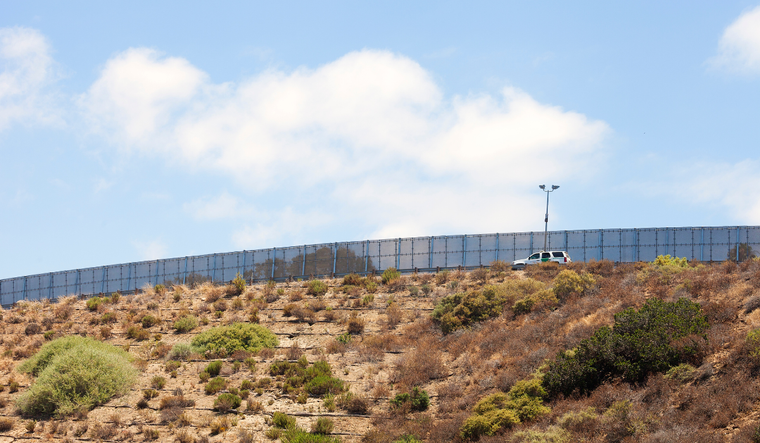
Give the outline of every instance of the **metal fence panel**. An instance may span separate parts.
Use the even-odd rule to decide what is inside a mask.
[[[427,269],[431,268],[431,255],[430,251],[431,245],[431,237],[420,237],[413,239],[413,251],[411,268]]]
[[[509,233],[406,238],[334,243],[213,254],[120,264],[26,276],[0,280],[0,303],[6,306],[18,301],[60,297],[71,294],[93,294],[121,291],[130,292],[148,285],[182,283],[193,286],[207,281],[230,282],[240,272],[248,281],[312,276],[339,275],[379,271],[392,267],[404,270],[466,267],[470,268],[487,265],[498,259],[507,262],[526,257],[544,247],[544,232]],[[760,226],[712,227],[660,228],[553,231],[547,233],[546,242],[548,250],[566,250],[573,261],[608,260],[619,262],[652,261],[660,254],[704,261],[745,260],[760,253]]]

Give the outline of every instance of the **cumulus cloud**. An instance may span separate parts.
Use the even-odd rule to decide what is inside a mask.
[[[56,123],[60,121],[51,96],[45,93],[45,87],[54,81],[56,77],[53,60],[50,54],[50,47],[45,37],[36,30],[21,27],[0,28],[0,130],[5,129],[13,122],[29,123],[33,122]]]
[[[579,113],[538,102],[526,92],[507,86],[498,95],[476,94],[446,99],[428,72],[414,60],[387,51],[365,50],[350,53],[315,69],[302,68],[289,72],[270,70],[238,83],[213,83],[207,75],[186,60],[164,56],[152,50],[131,49],[107,61],[99,78],[79,100],[93,124],[126,148],[163,157],[196,169],[208,169],[229,174],[252,195],[277,195],[284,204],[270,211],[282,213],[284,206],[295,207],[306,223],[291,223],[292,229],[307,229],[315,212],[328,211],[342,223],[367,226],[371,235],[412,235],[488,229],[518,229],[527,227],[524,211],[541,211],[541,199],[521,199],[522,190],[546,180],[580,179],[594,174],[601,165],[608,125]],[[236,214],[242,204],[228,195],[187,204],[186,209],[195,214]],[[283,226],[281,216],[259,217],[234,235],[237,243],[258,238],[254,231],[280,230]]]
[[[170,122],[173,111],[182,105],[186,106],[206,79],[206,75],[191,65],[185,59],[168,57],[164,58],[155,50],[139,48],[125,51],[107,62],[96,82],[92,85],[86,97],[81,103],[98,129],[125,139],[140,147],[151,147],[157,143],[158,128]]]
[[[760,74],[760,6],[741,14],[737,19],[726,28],[720,40],[718,54],[709,61],[713,66],[735,72],[746,74]]]
[[[749,224],[760,224],[760,160],[747,159],[736,163],[724,163],[696,164],[682,170],[679,175],[685,186],[674,186],[670,188],[680,190],[682,197],[697,203],[717,204],[729,209],[733,217],[741,222]]]

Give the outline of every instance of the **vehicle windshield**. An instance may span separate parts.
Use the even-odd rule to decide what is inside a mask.
[[[529,258],[529,260],[532,260],[540,258],[540,253],[534,253],[536,254],[532,254]]]

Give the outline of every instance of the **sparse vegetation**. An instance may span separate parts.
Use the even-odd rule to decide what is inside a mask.
[[[406,275],[380,286],[380,276],[351,274],[341,279],[321,279],[328,291],[319,296],[307,292],[309,282],[255,283],[239,294],[230,282],[219,286],[199,281],[187,286],[165,282],[170,291],[163,297],[148,285],[135,294],[97,297],[98,302],[68,296],[56,303],[24,301],[0,313],[4,328],[0,381],[0,433],[24,438],[60,440],[252,441],[259,438],[249,423],[252,418],[272,426],[265,434],[286,441],[400,442],[483,441],[601,442],[606,441],[752,441],[760,427],[754,413],[760,405],[760,333],[757,329],[760,304],[760,260],[703,264],[664,256],[650,263],[620,264],[608,260],[532,266],[522,272],[510,272],[508,265],[493,264],[489,269]],[[135,380],[122,399],[97,401],[91,406],[72,406],[69,413],[24,412],[18,406],[40,381],[45,361],[69,348],[64,340],[87,340],[91,349],[118,343],[118,353],[131,357]],[[252,316],[273,334],[226,333]],[[281,347],[260,346],[276,332],[286,343]],[[74,379],[69,373],[56,379],[59,391]],[[197,321],[190,329],[180,325],[192,317]],[[338,413],[339,419],[323,417],[321,413]],[[205,338],[190,344],[192,336]]]
[[[185,315],[174,322],[173,328],[179,333],[186,333],[191,331],[197,327],[199,323],[197,318],[192,315]]]

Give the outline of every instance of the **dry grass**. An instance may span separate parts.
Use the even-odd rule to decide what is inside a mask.
[[[760,326],[760,262],[692,266],[673,274],[641,264],[615,265],[607,260],[561,267],[548,265],[530,267],[524,272],[512,272],[497,265],[467,273],[454,271],[406,276],[370,295],[361,285],[339,286],[340,281],[326,281],[329,291],[318,298],[306,293],[302,283],[259,284],[248,287],[242,295],[230,294],[228,287],[202,283],[193,287],[168,287],[164,295],[147,286],[137,295],[124,295],[117,303],[101,305],[100,311],[90,312],[77,297],[66,297],[58,303],[26,303],[2,312],[0,344],[5,352],[0,362],[0,432],[17,438],[164,441],[255,441],[266,415],[274,411],[308,415],[324,411],[324,399],[311,397],[303,404],[296,402],[299,392],[284,392],[287,376],[270,376],[268,368],[275,359],[329,361],[334,376],[350,382],[352,391],[372,394],[338,399],[348,417],[334,421],[343,441],[394,441],[407,434],[428,442],[458,441],[460,427],[478,401],[491,392],[508,391],[515,383],[528,377],[560,351],[573,348],[603,325],[612,325],[615,314],[629,307],[639,308],[651,296],[671,301],[683,296],[699,302],[709,320],[708,341],[691,377],[681,381],[655,373],[638,386],[609,380],[586,397],[560,398],[548,404],[552,412],[495,437],[484,437],[481,441],[512,441],[520,431],[545,439],[561,429],[568,441],[750,441],[758,427],[760,361],[744,339],[748,332]],[[34,433],[26,434],[28,420],[18,421],[11,405],[34,380],[15,372],[16,365],[46,342],[47,330],[59,335],[80,333],[127,348],[143,374],[132,392],[117,401],[133,408],[101,406],[81,416],[49,421],[40,417]],[[586,296],[575,295],[548,309],[515,317],[508,308],[502,315],[444,336],[428,315],[438,299],[454,292],[480,289],[485,285],[533,277],[549,287],[559,271],[567,268],[596,275],[599,284]],[[243,396],[243,380],[247,397],[236,414],[216,415],[209,413],[216,396],[206,395],[198,375],[215,355],[198,353],[175,364],[167,361],[176,343],[188,344],[194,335],[215,326],[252,319],[280,334],[281,348],[231,354],[220,375],[228,381],[227,387]],[[431,393],[431,409],[423,413],[389,415],[388,399],[417,385]],[[175,334],[171,325],[184,314],[199,318],[199,326],[188,334]],[[372,420],[350,417],[350,413],[372,415]],[[313,419],[299,419],[307,429]],[[372,302],[362,303],[363,297],[372,295]],[[145,324],[147,314],[156,317]]]

